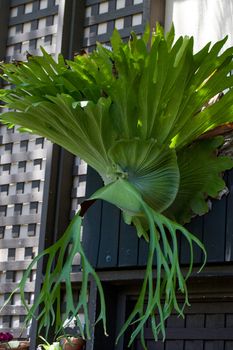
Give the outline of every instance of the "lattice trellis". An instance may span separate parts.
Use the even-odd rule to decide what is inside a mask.
[[[39,239],[44,181],[48,141],[36,135],[17,133],[17,128],[9,129],[1,125],[0,130],[0,304],[1,306],[15,288],[23,273],[37,252]],[[17,60],[25,60],[27,51],[32,54],[39,54],[41,45],[51,54],[56,54],[56,39],[58,16],[58,0],[42,0],[38,1],[18,0],[11,0],[7,45],[5,57],[6,61]],[[19,294],[15,294],[10,304],[2,310],[0,318],[0,329],[13,332],[16,337],[26,337],[27,330],[21,331],[25,315],[25,310],[20,304]],[[33,304],[33,296],[35,285],[35,277],[36,271],[34,270],[30,277],[25,290],[29,304]]]
[[[132,30],[140,35],[143,31],[144,21],[144,7],[143,0],[111,0],[107,1],[93,0],[87,0],[86,3],[85,26],[84,31],[84,46],[91,50],[95,47],[96,41],[104,43],[108,43],[114,28],[117,28],[122,37],[123,38],[127,38]]]
[[[14,58],[16,60],[20,60],[25,59],[26,52],[28,51],[33,54],[39,54],[41,46],[45,47],[48,52],[52,54],[56,52],[56,39],[58,16],[58,6],[59,0],[41,0],[37,1],[21,0],[11,0],[11,6],[9,24],[8,38],[6,54],[6,60]]]

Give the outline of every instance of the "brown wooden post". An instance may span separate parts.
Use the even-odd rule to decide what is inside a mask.
[[[5,53],[7,44],[8,32],[9,13],[10,7],[10,1],[8,0],[0,0],[0,23],[1,27],[0,34],[0,61],[2,61],[5,57]]]
[[[164,26],[165,18],[165,0],[150,0],[150,17],[149,21],[151,28],[154,28],[156,24],[156,22],[158,22],[162,25]]]

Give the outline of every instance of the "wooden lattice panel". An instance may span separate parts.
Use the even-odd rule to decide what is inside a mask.
[[[46,48],[47,52],[51,53],[55,53],[56,49],[56,39],[58,15],[58,0],[41,0],[37,1],[17,0],[11,0],[11,6],[9,24],[9,28],[7,45],[6,56],[6,60],[12,59],[21,60],[25,59],[25,56],[28,51],[33,54],[39,54],[41,45]]]
[[[84,36],[84,46],[91,50],[95,47],[96,41],[104,43],[108,43],[114,28],[117,28],[122,38],[128,38],[132,30],[139,35],[142,33],[145,21],[143,0],[110,0],[106,1],[98,0],[87,0],[86,3]]]
[[[48,141],[39,136],[19,133],[16,128],[8,129],[0,124],[0,305],[2,305],[17,285],[22,276],[23,272],[37,253],[38,249],[45,172]],[[59,1],[51,0],[30,1],[26,0],[11,0],[7,45],[5,57],[5,61],[18,60],[25,60],[27,52],[31,54],[40,54],[40,46],[44,47],[51,54],[56,54],[56,39]],[[0,329],[12,332],[17,337],[27,337],[27,330],[21,331],[25,316],[25,309],[21,306],[19,293],[16,293],[8,306],[3,309],[0,315]],[[29,304],[33,304],[33,296],[35,285],[36,265],[26,285],[26,296]]]

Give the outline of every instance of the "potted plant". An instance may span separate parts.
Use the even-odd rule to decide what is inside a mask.
[[[62,326],[63,334],[56,339],[60,340],[63,350],[82,350],[84,347],[85,343],[83,330],[83,326],[81,320],[80,321],[80,325],[81,327],[78,326],[77,318],[70,318],[65,320]]]
[[[80,337],[68,337],[64,339],[62,343],[63,349],[64,350],[82,350],[84,349],[85,341]]]
[[[43,348],[45,350],[62,350],[62,346],[61,346],[59,341],[56,341],[51,344],[44,338],[41,335],[40,337],[44,342],[44,343],[39,345],[38,347],[39,349]]]
[[[61,336],[56,339],[56,341],[51,344],[45,339],[41,336],[40,337],[44,342],[44,343],[39,345],[40,350],[42,348],[45,350],[83,350],[85,343],[85,342],[80,336],[76,337],[65,335],[67,336]]]
[[[91,196],[89,201],[84,202],[62,237],[52,246],[35,258],[19,284],[23,303],[28,310],[27,321],[34,317],[36,310],[42,306],[39,316],[40,328],[45,327],[48,332],[56,311],[56,331],[62,323],[59,306],[62,281],[67,291],[65,318],[76,317],[81,309],[85,316],[85,334],[90,338],[90,325],[87,305],[88,279],[91,274],[96,282],[100,298],[100,313],[97,321],[102,321],[106,334],[106,314],[103,290],[99,278],[87,259],[80,242],[82,219],[91,204],[98,199],[106,200],[121,209],[125,223],[134,225],[136,234],[147,242],[149,249],[144,280],[135,307],[120,331],[120,337],[133,321],[136,326],[130,338],[130,346],[138,335],[145,349],[144,328],[149,320],[156,341],[160,333],[165,338],[165,322],[173,310],[183,317],[184,308],[189,305],[187,283],[193,267],[193,245],[197,244],[206,257],[203,243],[183,226],[192,216],[205,214],[208,210],[207,197],[216,197],[225,186],[222,173],[233,166],[232,159],[219,155],[219,150],[224,142],[221,126],[231,127],[233,120],[233,78],[230,74],[232,70],[233,47],[221,52],[226,38],[211,47],[210,43],[197,53],[193,53],[193,38],[181,37],[175,41],[174,28],[166,35],[158,24],[155,34],[146,29],[142,39],[133,33],[128,43],[122,41],[116,30],[111,40],[112,51],[98,44],[94,53],[77,56],[73,61],[64,60],[60,55],[57,62],[43,50],[43,57],[28,57],[28,61],[1,65],[4,79],[15,87],[11,90],[1,90],[1,97],[11,111],[1,114],[1,122],[20,125],[21,129],[46,137],[84,160],[102,176],[104,186]],[[33,266],[46,254],[49,262],[47,266],[42,288],[33,306],[29,310],[24,295],[24,287]],[[78,252],[82,257],[83,279],[78,305],[74,303],[70,275],[73,258]],[[190,250],[190,262],[188,272],[184,275],[179,262],[178,235],[182,235],[187,239]],[[157,259],[156,284],[153,280],[154,255]],[[209,105],[210,100],[224,90],[224,96]],[[177,301],[177,290],[183,295],[183,306]]]

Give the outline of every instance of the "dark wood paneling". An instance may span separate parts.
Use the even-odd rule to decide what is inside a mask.
[[[225,348],[224,343],[223,341],[206,341],[205,344],[205,350],[223,350]]]
[[[197,328],[204,327],[205,323],[205,315],[203,314],[198,314],[199,313],[192,315],[193,314],[188,314],[186,317],[186,328]]]
[[[208,263],[223,263],[233,261],[232,250],[233,252],[233,222],[232,218],[233,206],[233,170],[228,173],[228,180],[229,194],[222,197],[221,200],[215,199],[211,200],[212,204],[212,210],[204,216],[194,218],[186,227],[191,232],[204,243],[207,253],[208,259]],[[115,257],[118,253],[118,267],[137,266],[145,266],[147,261],[148,244],[142,239],[138,239],[134,227],[127,225],[121,220],[119,235],[119,242],[117,242],[118,232],[118,216],[112,207],[112,211],[103,209],[102,214],[102,225],[101,228],[102,232],[108,231],[108,242],[114,242],[115,248],[111,246],[111,254]],[[180,263],[185,266],[189,263],[190,255],[190,249],[187,241],[181,234],[177,236],[180,241]],[[194,250],[194,263],[200,265],[203,260],[203,254],[200,248],[194,242],[193,246]],[[98,250],[99,247],[95,240],[92,254],[98,254],[99,258],[97,267],[104,267],[103,263],[103,259],[100,252],[95,253],[94,248]],[[93,231],[93,235],[98,235],[95,224],[96,220],[95,218],[92,224],[89,220],[89,229]],[[115,260],[109,260],[105,267],[116,267]],[[105,252],[107,249],[107,241],[100,235],[100,248],[105,241]],[[110,227],[103,227],[105,220],[110,223]],[[92,176],[91,182],[96,181]],[[109,208],[106,204],[103,208]],[[107,219],[103,219],[106,214]],[[154,260],[156,266],[156,256]],[[115,252],[112,251],[114,248]]]
[[[126,225],[123,220],[124,219],[121,219],[120,232],[119,249],[118,247],[119,253],[119,257],[118,266],[120,267],[124,267],[137,265],[138,257],[138,247],[139,243],[138,238],[136,234],[135,228],[132,226]]]
[[[233,330],[231,329],[223,328],[219,328],[215,327],[210,329],[199,327],[201,328],[189,329],[188,331],[180,328],[166,329],[166,339],[169,340],[190,340],[188,339],[200,340],[204,339],[205,340],[233,340]],[[145,338],[148,339],[154,339],[151,329],[149,329],[149,328],[145,330]]]
[[[98,258],[98,267],[103,268],[109,268],[107,267],[117,266],[118,260],[118,256],[117,251],[114,247],[118,246],[119,236],[118,238],[120,219],[120,213],[118,209],[114,206],[106,202],[103,203],[102,211],[103,213],[101,223],[100,242]]]
[[[228,282],[231,280],[223,276],[216,285],[212,277],[201,278],[195,277],[190,287],[190,300],[191,306],[185,309],[185,318],[178,318],[176,314],[171,315],[166,324],[166,342],[161,341],[155,342],[151,331],[149,322],[146,324],[145,335],[146,344],[148,349],[159,350],[175,349],[182,350],[207,350],[205,349],[230,350],[233,342],[233,293],[232,284]],[[107,294],[109,290],[114,290],[114,295],[111,299],[116,307],[114,317],[117,318],[117,328],[116,335],[120,328],[131,311],[136,301],[136,297],[139,291],[137,282],[130,279],[124,282],[116,281],[115,285],[109,282],[105,282],[105,289]],[[126,350],[129,339],[129,333],[126,333],[117,346],[109,345],[107,350]],[[130,350],[143,350],[138,338],[130,348]],[[99,350],[103,348],[104,338],[99,338],[103,341],[94,343],[94,349]],[[114,334],[111,327],[111,336]],[[111,305],[110,310],[112,309],[113,305]],[[134,326],[132,324],[132,331]]]
[[[201,241],[202,241],[203,237],[203,217],[198,216],[192,220],[192,222],[186,225],[186,228],[191,232]],[[180,260],[182,264],[188,264],[190,260],[190,249],[189,244],[186,238],[185,237],[181,237],[180,254]],[[194,251],[194,263],[199,264],[201,263],[202,259],[202,252],[200,248],[195,244],[193,245]]]
[[[139,241],[139,245],[138,260],[138,266],[146,266],[147,260],[148,248],[148,244],[144,239],[140,239]]]
[[[156,345],[154,341],[148,341],[147,344],[148,350],[166,350],[165,347],[165,343],[161,342],[158,342]],[[136,348],[138,350],[138,349],[143,350],[143,349],[140,343],[138,341],[138,344]]]
[[[225,249],[225,260],[228,261],[232,261],[233,259],[233,170],[232,170],[228,172],[227,180],[227,184],[229,192],[227,196],[226,215],[226,220]]]
[[[225,344],[225,349],[223,350],[232,350],[233,348],[233,341],[226,341]]]
[[[93,349],[94,350],[106,349],[107,350],[114,349],[116,334],[116,325],[117,317],[116,319],[117,311],[117,289],[112,287],[113,286],[106,285],[108,286],[104,286],[104,290],[106,299],[106,306],[108,311],[106,315],[107,332],[108,336],[104,335],[102,324],[98,323],[96,327],[95,326],[95,331]],[[99,311],[98,308],[98,303],[97,305],[97,315]],[[91,349],[88,345],[87,350]]]
[[[207,254],[207,262],[223,262],[225,259],[225,235],[226,213],[226,195],[220,200],[213,200],[212,205],[212,210],[207,213],[204,218],[203,241],[206,248]]]
[[[184,342],[182,341],[183,340],[179,341],[175,340],[177,341],[168,341],[167,340],[165,349],[168,350],[179,350],[183,349]],[[154,341],[154,346],[156,346],[155,343]],[[153,342],[152,343],[153,345]]]
[[[199,340],[187,340],[186,342],[185,340],[185,345],[184,350],[204,350],[204,342]]]
[[[184,328],[185,326],[185,322],[184,318],[180,317],[179,319],[176,315],[171,315],[168,319],[166,325],[167,329],[172,328]]]
[[[93,266],[97,266],[99,250],[101,226],[102,206],[102,201],[96,201],[88,210],[84,218],[83,241],[83,246],[86,254],[90,262]],[[91,168],[89,166],[87,176],[87,188],[86,195],[88,199],[98,188],[103,186],[102,180],[98,174]],[[108,239],[110,243],[113,233],[111,230],[111,234]]]

